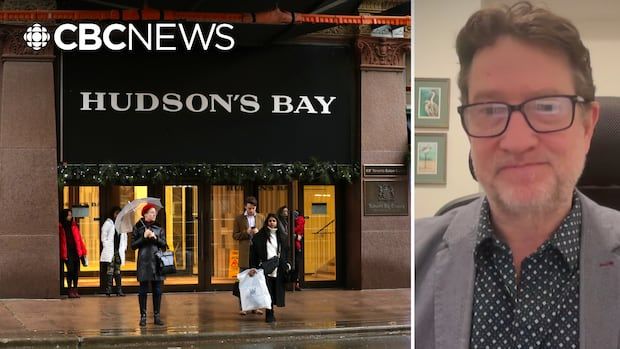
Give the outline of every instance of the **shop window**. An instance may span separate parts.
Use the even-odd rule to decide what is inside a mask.
[[[211,187],[211,198],[212,216],[211,214],[212,234],[211,244],[213,259],[213,265],[211,269],[211,284],[221,284],[234,283],[236,279],[236,275],[239,271],[238,262],[239,251],[237,241],[233,239],[232,235],[235,217],[243,212],[244,208],[244,191],[242,186],[233,186],[215,185]]]
[[[198,186],[165,186],[165,220],[166,240],[168,247],[174,254],[175,262],[177,274],[167,275],[166,284],[198,284],[198,190]]]
[[[288,200],[288,185],[259,185],[258,208],[258,212],[265,216],[269,213],[276,213],[279,208],[287,204]]]
[[[315,215],[326,215],[327,213],[327,203],[312,203],[312,214]]]

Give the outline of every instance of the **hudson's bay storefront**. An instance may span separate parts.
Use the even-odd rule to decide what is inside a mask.
[[[230,287],[237,272],[238,246],[232,237],[234,217],[243,212],[245,196],[252,195],[259,199],[259,213],[274,213],[283,205],[306,215],[302,281],[308,286],[343,286],[343,230],[341,195],[347,180],[355,180],[359,171],[353,158],[356,73],[354,49],[348,46],[280,45],[267,48],[240,48],[231,51],[180,55],[145,53],[129,55],[117,54],[61,54],[60,61],[62,86],[60,124],[61,161],[68,164],[63,170],[62,207],[84,207],[78,221],[89,251],[89,265],[83,268],[81,286],[99,288],[102,271],[99,264],[99,238],[100,226],[110,208],[146,196],[161,197],[165,207],[158,219],[166,229],[168,245],[175,255],[178,273],[169,277],[165,286],[185,290],[204,290]],[[126,252],[123,285],[135,285],[136,252],[130,249]],[[303,177],[324,166],[329,179]],[[137,170],[157,172],[161,177],[125,173]],[[327,185],[316,182],[334,182]]]
[[[243,212],[245,196],[257,196],[259,213],[275,212],[281,205],[302,212],[306,219],[303,245],[302,286],[351,288],[355,289],[408,287],[410,283],[410,254],[409,189],[406,171],[401,171],[407,154],[405,55],[408,51],[408,39],[378,38],[356,34],[302,37],[284,42],[256,45],[240,44],[230,51],[186,52],[118,51],[70,52],[46,49],[43,53],[14,53],[14,47],[4,42],[0,135],[2,188],[13,188],[0,198],[5,208],[11,203],[17,213],[2,224],[16,226],[30,248],[23,249],[10,236],[14,228],[0,227],[0,242],[7,242],[18,258],[5,265],[0,279],[13,286],[0,286],[0,297],[57,297],[65,288],[59,272],[56,223],[58,208],[73,208],[88,251],[88,266],[82,267],[79,284],[82,293],[101,292],[105,273],[100,264],[100,229],[110,209],[140,197],[160,197],[164,206],[157,219],[166,230],[168,247],[174,252],[177,272],[164,282],[168,291],[230,290],[237,271],[238,247],[232,236],[234,218]],[[125,292],[136,291],[136,252],[128,248],[122,272]],[[34,265],[30,256],[38,255],[42,264],[26,277],[17,277],[24,265]],[[28,219],[33,206],[42,208],[41,215]]]

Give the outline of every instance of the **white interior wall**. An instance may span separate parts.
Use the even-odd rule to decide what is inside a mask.
[[[414,76],[418,78],[450,78],[449,129],[426,129],[416,128],[416,133],[428,132],[433,133],[447,133],[447,180],[445,185],[415,185],[415,218],[431,216],[443,205],[455,198],[480,191],[477,183],[473,180],[469,172],[467,159],[468,159],[469,144],[466,135],[462,129],[456,107],[460,104],[456,78],[459,68],[458,60],[455,50],[455,43],[456,35],[471,13],[479,9],[481,4],[480,0],[416,0],[414,4],[414,12],[413,29],[414,35],[413,52],[415,56],[414,71]],[[414,160],[414,147],[412,143],[412,163]]]

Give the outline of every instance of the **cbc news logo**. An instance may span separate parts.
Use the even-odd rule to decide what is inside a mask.
[[[49,42],[53,40],[57,48],[64,51],[95,51],[103,48],[113,51],[132,51],[135,47],[144,49],[148,51],[178,51],[183,50],[190,51],[195,48],[199,50],[206,51],[213,47],[218,50],[225,51],[231,50],[235,44],[235,40],[232,35],[233,25],[226,23],[213,23],[209,24],[193,23],[148,23],[144,25],[139,25],[131,23],[114,23],[103,25],[95,23],[66,23],[58,25],[51,34],[47,28],[36,22],[27,29],[23,36],[26,45],[36,51],[45,48]],[[74,35],[63,35],[68,32]]]
[[[28,47],[32,48],[33,50],[37,51],[45,47],[49,41],[50,41],[51,37],[46,28],[37,23],[36,23],[29,27],[28,27],[23,37]]]

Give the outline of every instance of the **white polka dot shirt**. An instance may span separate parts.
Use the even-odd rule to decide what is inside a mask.
[[[478,228],[477,242],[474,254],[476,272],[474,286],[470,348],[516,349],[527,348],[579,348],[579,261],[581,222],[581,206],[577,196],[573,194],[573,204],[572,209],[550,238],[539,247],[535,253],[524,259],[521,265],[521,276],[518,285],[511,251],[508,246],[497,238],[490,220],[488,200],[483,201]]]

